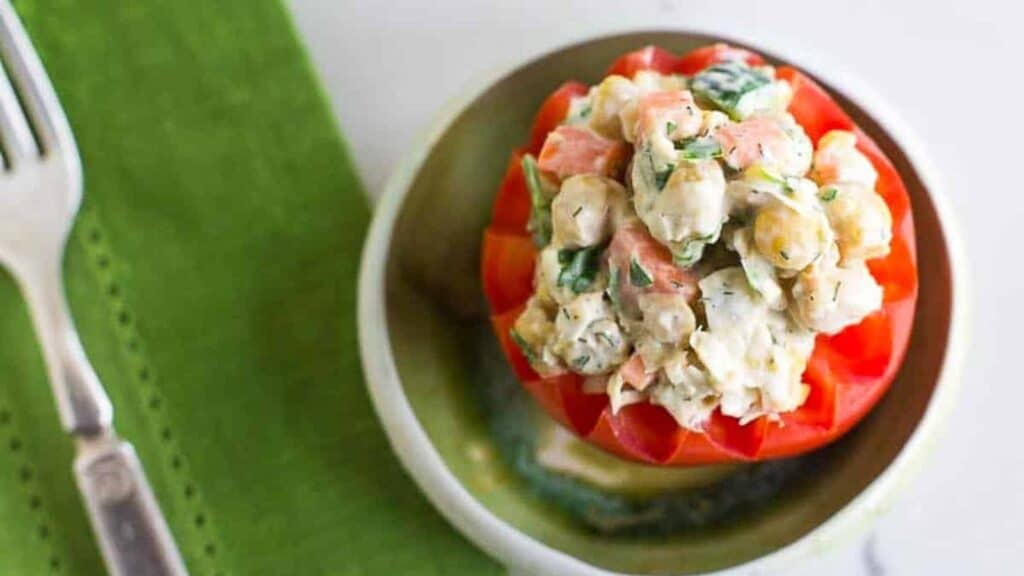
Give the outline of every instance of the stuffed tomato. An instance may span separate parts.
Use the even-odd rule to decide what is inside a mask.
[[[647,47],[619,58],[599,84],[589,87],[573,81],[561,86],[541,105],[527,146],[513,153],[483,241],[482,277],[496,335],[515,374],[546,412],[582,438],[619,456],[652,464],[687,465],[787,457],[820,447],[844,434],[876,404],[893,380],[908,345],[918,289],[913,222],[906,190],[893,164],[819,84],[793,68],[767,66],[758,54],[717,43],[678,58],[659,48]]]

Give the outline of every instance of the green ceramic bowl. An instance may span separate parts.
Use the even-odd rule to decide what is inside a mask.
[[[904,366],[888,394],[867,418],[827,454],[824,470],[763,510],[726,527],[657,540],[604,538],[573,524],[531,493],[497,456],[474,395],[492,376],[483,366],[496,362],[478,272],[481,236],[510,151],[525,140],[532,116],[545,96],[567,78],[595,82],[616,55],[652,43],[678,53],[721,39],[707,34],[675,31],[630,33],[573,44],[500,75],[443,112],[436,128],[412,150],[395,174],[379,204],[365,250],[360,283],[359,319],[362,355],[373,401],[397,455],[435,506],[471,540],[518,573],[558,575],[744,573],[771,570],[799,555],[828,548],[838,539],[864,527],[885,508],[893,492],[917,466],[953,401],[963,348],[966,304],[963,259],[938,179],[914,139],[877,97],[832,68],[814,64],[805,57],[784,58],[769,49],[753,47],[774,62],[797,65],[820,80],[883,148],[902,173],[911,195],[919,249],[920,295],[912,342]]]

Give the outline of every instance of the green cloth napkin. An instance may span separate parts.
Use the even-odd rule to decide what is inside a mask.
[[[118,428],[138,449],[193,575],[261,575],[490,574],[501,570],[448,527],[399,468],[368,401],[358,359],[355,321],[356,271],[368,217],[368,206],[285,8],[276,0],[24,0],[15,2],[63,101],[84,158],[86,198],[66,259],[68,294],[88,352],[116,406]],[[10,278],[0,276],[0,575],[103,574],[103,569],[70,475],[71,443],[61,433],[25,308]]]

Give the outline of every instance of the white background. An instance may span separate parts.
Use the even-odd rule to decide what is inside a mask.
[[[943,176],[967,243],[973,295],[973,331],[960,401],[931,460],[871,535],[797,567],[791,575],[886,576],[1020,574],[1024,541],[1024,427],[1017,423],[1024,403],[1024,383],[1017,360],[1024,358],[1024,312],[1018,298],[1024,299],[1024,177],[1024,86],[1022,13],[1016,2],[991,0],[902,2],[869,0],[740,2],[736,1],[599,0],[515,2],[394,0],[390,1],[290,0],[297,24],[308,44],[370,195],[379,196],[386,177],[415,136],[425,130],[437,110],[469,84],[492,71],[586,36],[638,28],[700,27],[785,50],[788,45],[820,54],[874,87],[918,133]]]

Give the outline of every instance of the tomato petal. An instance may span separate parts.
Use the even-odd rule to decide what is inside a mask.
[[[744,458],[749,459],[756,457],[764,441],[767,430],[767,420],[763,417],[741,425],[738,418],[723,415],[717,409],[712,415],[706,427],[705,431],[711,442],[726,451],[734,453]]]
[[[789,67],[784,66],[777,69],[776,76],[789,82],[793,90],[793,96],[788,110],[802,127],[815,145],[822,136],[832,130],[841,130],[850,131],[855,127],[851,119],[821,86],[799,71]]]
[[[630,455],[643,461],[662,463],[667,461],[675,452],[682,438],[683,432],[671,415],[662,407],[647,403],[640,403],[623,407],[617,414],[611,415],[610,422],[615,437]]]
[[[884,300],[888,302],[902,300],[916,295],[917,283],[916,266],[905,236],[895,235],[890,245],[890,253],[883,258],[879,258],[867,261],[867,265],[873,277],[884,288]]]
[[[494,203],[491,224],[492,229],[513,234],[525,234],[531,211],[531,201],[521,164],[523,155],[521,151],[515,151],[511,157]]]
[[[521,382],[523,386],[546,413],[569,430],[574,430],[563,404],[560,387],[560,378],[540,378],[532,380],[525,380]]]
[[[482,255],[483,289],[493,312],[500,313],[523,304],[533,293],[533,280],[536,257],[536,249],[530,236],[503,233],[488,228],[483,235]]]
[[[799,423],[822,427],[828,429],[832,428],[835,422],[837,406],[837,377],[832,371],[830,359],[824,352],[827,348],[816,346],[815,351],[810,358],[803,377],[810,390],[807,398],[802,406],[794,412],[783,416],[783,420],[786,424]]]
[[[609,400],[607,394],[586,394],[582,388],[583,379],[574,373],[572,378],[568,376],[558,378],[558,388],[561,402],[571,428],[580,436],[587,436],[595,426],[600,415],[609,404]]]
[[[732,46],[725,43],[717,43],[712,45],[698,48],[680,57],[673,66],[675,72],[687,75],[693,75],[716,63],[727,61],[743,61],[752,66],[759,66],[765,64],[762,56],[746,49]]]
[[[521,306],[491,317],[491,323],[502,351],[518,379],[522,382],[529,382],[539,380],[539,375],[534,371],[520,348],[512,340],[510,332],[514,325],[516,320],[523,311],[523,307]]]
[[[616,59],[608,70],[606,75],[618,75],[632,79],[638,71],[651,70],[663,74],[668,74],[672,72],[675,65],[675,58],[673,54],[661,48],[653,46],[648,46],[623,55]]]
[[[893,352],[893,344],[891,328],[886,310],[884,308],[871,314],[855,326],[851,326],[834,336],[820,340],[818,346],[827,346],[837,352],[845,361],[845,366],[851,374],[872,378],[880,377],[885,373]]]
[[[529,153],[536,155],[541,150],[547,135],[566,120],[572,100],[587,94],[589,89],[586,85],[571,80],[562,85],[543,102],[534,120],[531,131],[530,142],[527,149]]]
[[[910,210],[909,197],[904,184],[897,170],[873,140],[858,127],[854,127],[854,132],[857,138],[857,149],[867,157],[874,167],[878,174],[876,190],[888,206],[893,218],[894,226],[899,226],[905,218],[911,218]]]

